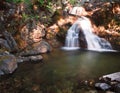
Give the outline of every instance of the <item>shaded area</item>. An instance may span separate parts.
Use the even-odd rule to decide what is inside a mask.
[[[94,84],[96,78],[97,78],[106,74],[112,73],[120,71],[119,59],[120,53],[104,52],[95,52],[82,50],[78,51],[68,51],[54,50],[54,51],[51,55],[51,53],[43,55],[44,59],[44,63],[35,63],[37,64],[31,63],[23,63],[19,64],[19,68],[11,75],[2,76],[0,79],[0,90],[2,90],[2,93],[14,92],[19,93],[19,92],[23,93],[27,92],[28,93],[73,93],[80,93],[76,91],[84,91],[81,93],[83,93],[86,91],[94,90],[93,84]],[[87,86],[85,82],[89,82],[87,84]],[[61,57],[61,59],[58,58]]]

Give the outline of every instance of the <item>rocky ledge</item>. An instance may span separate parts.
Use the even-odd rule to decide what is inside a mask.
[[[51,47],[50,46],[47,42],[43,41],[40,42],[32,44],[30,47],[28,47],[24,50],[20,52],[17,52],[17,53],[13,55],[13,54],[7,51],[1,50],[0,51],[0,76],[6,74],[10,74],[14,72],[17,68],[18,67],[18,63],[25,62],[32,62],[36,63],[37,62],[41,62],[43,58],[41,54],[46,53],[51,51]]]
[[[99,78],[99,81],[95,83],[95,88],[98,90],[107,91],[108,91],[108,90],[113,92],[111,93],[120,93],[120,72],[115,72],[117,73],[113,73],[111,74],[105,75]]]

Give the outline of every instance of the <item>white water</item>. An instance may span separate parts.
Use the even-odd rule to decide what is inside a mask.
[[[92,32],[93,28],[92,30],[92,26],[91,23],[89,19],[85,17],[82,17],[78,19],[70,28],[67,33],[65,44],[65,47],[62,48],[66,50],[70,50],[79,49],[80,47],[79,40],[80,36],[79,33],[81,30],[83,34],[87,44],[87,50],[102,51],[112,51],[112,47],[110,43],[104,39],[99,37]]]
[[[79,20],[75,22],[69,29],[67,33],[65,43],[65,47],[63,47],[63,49],[68,50],[75,50],[80,48],[79,45],[79,31],[80,29]]]

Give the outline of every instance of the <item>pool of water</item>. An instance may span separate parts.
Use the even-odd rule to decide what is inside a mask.
[[[100,77],[100,76],[116,72],[120,71],[120,53],[118,52],[99,52],[82,50],[66,51],[60,49],[54,50],[53,51],[53,52],[46,54],[43,55],[44,58],[42,62],[38,63],[27,62],[21,63],[20,63],[18,68],[11,76],[3,78],[1,82],[8,80],[13,88],[14,88],[14,91],[23,91],[19,93],[74,93],[75,89],[81,89],[81,87],[78,88],[78,85],[80,81],[84,80],[88,80]],[[83,92],[75,92],[78,93],[85,93]],[[18,88],[17,86],[16,88],[17,84],[19,85]],[[19,82],[21,85],[18,84]],[[12,84],[13,82],[13,86]]]

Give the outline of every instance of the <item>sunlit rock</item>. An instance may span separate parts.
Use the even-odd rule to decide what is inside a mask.
[[[110,78],[112,82],[113,81],[115,81],[113,80],[118,81],[120,82],[120,72],[115,72],[117,73],[107,74],[109,75],[104,75],[103,78]]]
[[[70,10],[72,11],[69,11],[69,14],[77,16],[84,16],[88,14],[84,8],[82,7],[74,7]]]
[[[30,34],[30,40],[31,38],[34,42],[38,42],[42,39],[41,38],[45,36],[45,31],[41,29],[44,29],[44,26],[42,25],[37,25],[36,28],[34,28],[32,32]]]
[[[47,31],[46,38],[49,39],[53,39],[60,30],[58,25],[56,24],[54,24],[48,28]]]
[[[64,5],[68,3],[70,1],[68,0],[62,0],[62,4],[64,4]]]
[[[30,22],[26,24],[26,25],[22,27],[20,32],[16,37],[17,43],[18,43],[20,48],[23,48],[28,46],[32,44],[32,43],[39,42],[40,42],[45,35],[45,30],[43,29],[45,29],[44,25],[40,24],[40,23],[35,21],[31,21],[31,24]]]

